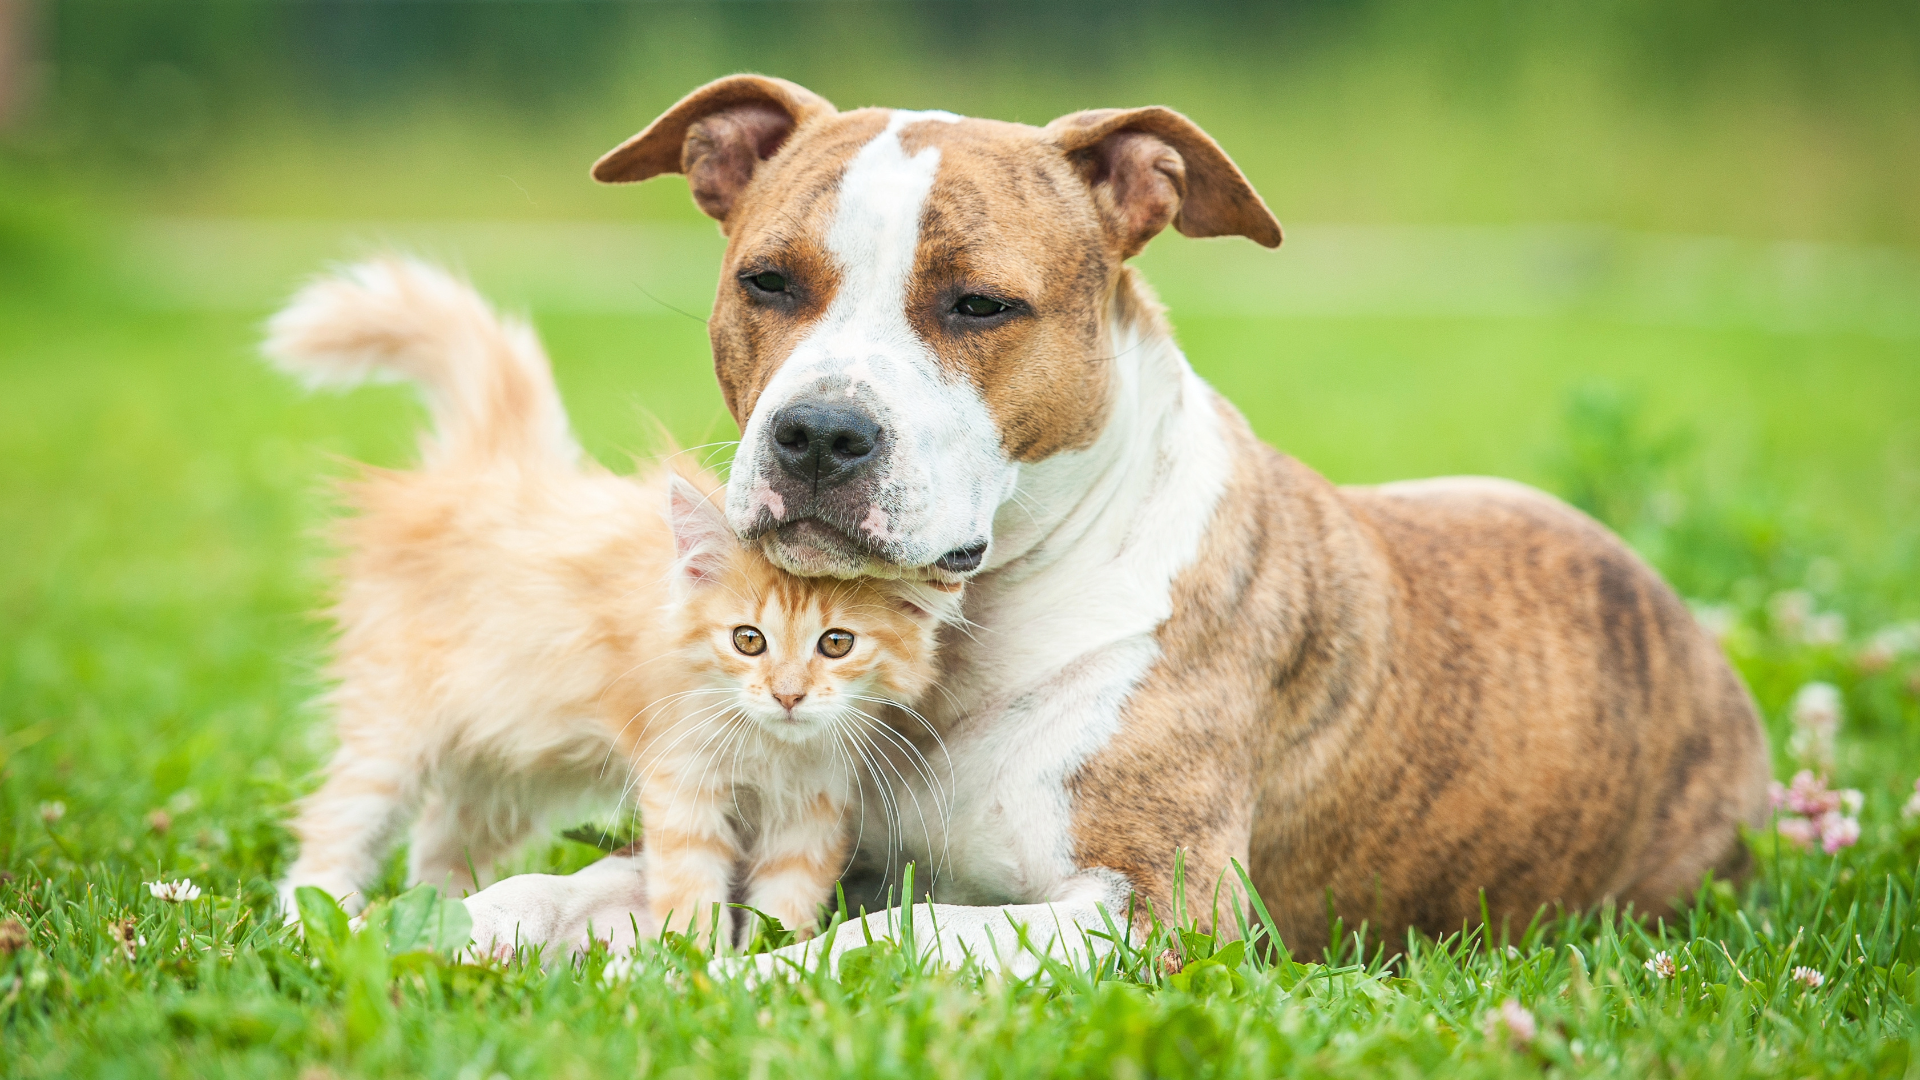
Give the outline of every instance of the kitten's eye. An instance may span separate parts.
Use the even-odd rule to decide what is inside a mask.
[[[766,293],[783,293],[787,291],[788,281],[784,275],[775,271],[763,271],[743,278],[753,288]]]
[[[761,632],[755,627],[743,625],[735,628],[733,635],[733,643],[738,652],[750,656],[760,655],[766,648],[766,640]]]
[[[820,637],[817,647],[821,654],[830,658],[844,657],[852,649],[855,639],[852,633],[842,629],[830,629]]]
[[[995,316],[1011,309],[1011,305],[999,300],[977,294],[962,297],[955,305],[953,311],[958,314],[979,318]]]

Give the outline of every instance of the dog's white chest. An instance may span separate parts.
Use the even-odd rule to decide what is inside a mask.
[[[868,797],[862,845],[875,865],[886,860],[881,837],[899,845],[891,861],[894,875],[908,858],[917,864],[921,881],[931,874],[935,899],[957,903],[1026,903],[1050,901],[1064,882],[1075,873],[1069,781],[1086,760],[1103,748],[1118,729],[1127,696],[1159,654],[1149,635],[1139,635],[1106,645],[1017,694],[982,703],[949,729],[943,747],[925,739],[923,761],[896,752],[883,770],[893,782],[891,798]],[[896,814],[897,826],[888,830],[886,817]]]

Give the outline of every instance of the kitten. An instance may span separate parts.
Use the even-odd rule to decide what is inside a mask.
[[[417,471],[367,470],[344,487],[354,514],[340,524],[341,576],[330,703],[340,747],[292,825],[301,849],[280,890],[289,912],[294,888],[317,884],[358,910],[399,831],[412,822],[408,879],[462,890],[538,828],[639,796],[649,926],[708,929],[718,903],[723,941],[735,923],[725,905],[744,863],[746,903],[804,932],[850,857],[849,801],[861,796],[863,746],[905,742],[882,729],[880,709],[907,706],[932,683],[938,625],[957,614],[958,593],[926,582],[794,578],[739,544],[716,504],[717,479],[663,467],[622,478],[586,459],[573,439],[539,342],[525,325],[501,320],[467,285],[420,263],[384,259],[309,286],[272,322],[266,352],[284,368],[322,385],[395,375],[420,385],[434,425]]]

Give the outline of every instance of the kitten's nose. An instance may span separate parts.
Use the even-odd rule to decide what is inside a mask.
[[[806,697],[805,692],[789,694],[774,693],[773,697],[791,714],[794,708]]]

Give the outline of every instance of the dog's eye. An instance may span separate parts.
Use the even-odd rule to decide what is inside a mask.
[[[766,648],[766,640],[761,632],[755,627],[743,625],[735,628],[733,635],[734,646],[742,655],[755,656],[764,652]]]
[[[787,291],[788,285],[788,279],[783,275],[775,271],[763,271],[746,277],[745,280],[754,288],[762,292],[771,293],[783,293]]]
[[[968,295],[960,299],[953,309],[955,313],[978,318],[990,317],[1010,310],[1011,305],[984,295]]]
[[[855,639],[853,633],[840,629],[830,629],[821,636],[817,645],[818,651],[823,655],[830,658],[844,657],[851,650]]]

